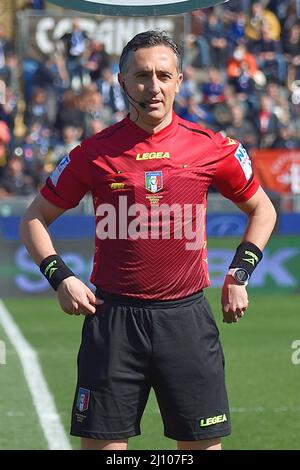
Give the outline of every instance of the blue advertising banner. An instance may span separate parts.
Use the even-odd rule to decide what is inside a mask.
[[[93,238],[95,230],[95,222],[93,216],[84,216],[80,215],[74,216],[70,216],[66,215],[61,217],[50,226],[50,230],[51,234],[54,239],[72,239]],[[209,214],[207,217],[207,235],[216,237],[233,236],[241,236],[245,229],[247,221],[247,219],[245,215],[241,213],[235,214]],[[0,238],[8,240],[18,240],[19,236],[18,229],[20,221],[20,216],[11,216],[9,217],[0,217]]]
[[[278,228],[278,233],[284,235],[296,234],[300,234],[300,213],[295,214],[293,213],[286,213],[288,214],[284,214],[280,215],[279,219]]]
[[[89,238],[93,239],[95,230],[95,224],[94,217],[81,215],[71,216],[66,215],[61,217],[50,226],[50,230],[51,234],[54,239],[76,239]],[[216,213],[212,214],[208,214],[206,218],[206,229],[208,237],[220,237],[241,236],[246,228],[247,218],[244,214],[240,213],[227,214]],[[278,224],[276,233],[280,235],[295,235],[300,234],[300,214],[280,214],[278,218]],[[20,216],[11,216],[9,217],[0,217],[0,239],[11,240],[19,240],[19,230]]]

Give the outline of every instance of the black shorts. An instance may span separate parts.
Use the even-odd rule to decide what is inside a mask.
[[[140,434],[140,422],[151,388],[155,391],[164,425],[165,436],[177,440],[198,440],[224,436],[230,434],[230,423],[228,403],[224,377],[224,358],[219,338],[219,333],[209,305],[202,292],[181,300],[144,302],[139,300],[101,293],[96,294],[105,301],[103,305],[99,306],[96,314],[85,318],[82,335],[82,342],[78,356],[78,380],[72,414],[71,435],[107,440],[122,439]]]

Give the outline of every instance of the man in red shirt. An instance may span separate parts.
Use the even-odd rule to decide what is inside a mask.
[[[165,435],[177,441],[178,449],[221,449],[220,438],[230,433],[228,401],[224,381],[224,360],[217,327],[202,290],[209,285],[206,248],[205,219],[207,193],[211,183],[248,215],[249,223],[226,276],[222,292],[222,307],[225,323],[237,322],[244,314],[248,306],[246,286],[251,275],[262,256],[263,249],[274,227],[276,216],[273,206],[255,179],[247,152],[240,143],[181,119],[173,111],[174,99],[182,80],[179,51],[175,43],[164,32],[149,31],[136,35],[125,47],[121,56],[119,81],[129,101],[129,116],[122,121],[85,140],[60,162],[24,216],[21,228],[23,242],[43,273],[57,292],[61,307],[67,314],[86,315],[78,361],[78,380],[73,409],[71,433],[82,438],[82,449],[126,450],[128,438],[140,433],[140,421],[152,386],[155,391],[164,423]],[[48,225],[68,209],[74,207],[89,190],[92,194],[95,209],[96,225],[94,268],[91,279],[96,288],[96,295],[76,277],[56,253],[47,229]]]

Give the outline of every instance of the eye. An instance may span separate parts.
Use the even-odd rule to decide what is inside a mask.
[[[171,75],[167,73],[164,73],[159,75],[159,79],[163,81],[167,81],[172,79],[172,76]]]

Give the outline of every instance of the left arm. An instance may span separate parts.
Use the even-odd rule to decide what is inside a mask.
[[[236,204],[248,217],[248,224],[241,242],[250,242],[256,245],[262,251],[267,243],[275,225],[276,219],[276,213],[273,205],[268,197],[261,187],[247,202]],[[224,318],[224,322],[229,323],[236,322],[241,318],[248,307],[248,296],[246,287],[242,285],[238,285],[231,275],[226,275],[222,291],[222,296],[221,301]]]

